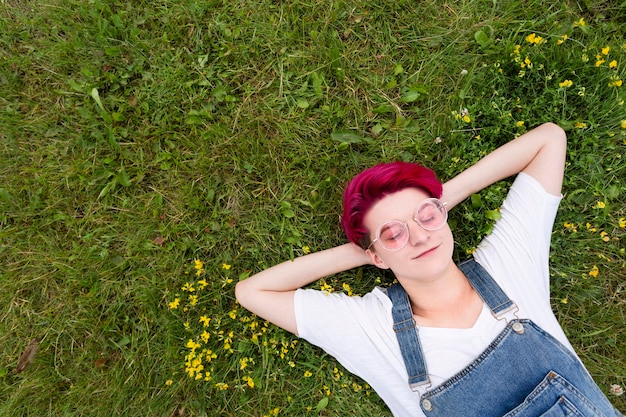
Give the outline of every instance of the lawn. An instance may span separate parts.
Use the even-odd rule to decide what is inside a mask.
[[[617,394],[626,387],[626,108],[626,4],[622,1],[386,1],[207,1],[2,0],[0,8],[0,416],[378,416],[390,414],[370,387],[337,364],[332,357],[248,313],[234,301],[234,283],[277,262],[346,242],[338,224],[342,188],[355,173],[380,161],[417,161],[433,167],[442,179],[449,179],[499,145],[544,122],[553,121],[566,128],[569,140],[564,196],[552,236],[552,307],[576,350],[604,392],[619,409],[626,411],[626,396]],[[465,259],[493,224],[509,184],[505,180],[468,199],[449,215],[457,242],[456,259]],[[360,295],[391,280],[380,271],[367,267],[321,280],[312,287]]]

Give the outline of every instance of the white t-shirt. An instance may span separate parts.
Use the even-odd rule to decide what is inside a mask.
[[[329,293],[309,289],[296,291],[295,310],[298,332],[301,337],[332,355],[349,371],[365,380],[382,398],[395,416],[424,416],[419,405],[419,395],[409,388],[407,374],[395,333],[392,329],[391,301],[379,287],[361,297],[350,297],[341,293]],[[561,197],[548,194],[532,176],[522,173],[517,176],[501,208],[501,216],[490,235],[484,239],[474,253],[474,257],[492,276],[505,292],[519,307],[518,318],[529,318],[573,351],[550,307],[548,259],[551,231]],[[433,387],[452,377],[475,359],[504,328],[505,322],[494,318],[486,305],[474,326],[468,329],[458,329],[419,327],[419,334],[427,368]]]

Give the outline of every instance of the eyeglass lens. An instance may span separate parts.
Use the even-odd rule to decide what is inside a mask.
[[[436,199],[429,199],[418,206],[415,211],[414,215],[414,219],[424,230],[435,230],[441,227],[445,222],[447,217],[447,213],[442,203]],[[381,226],[377,234],[377,238],[383,246],[389,250],[398,250],[405,246],[409,237],[409,232],[406,223],[395,220],[386,223]]]

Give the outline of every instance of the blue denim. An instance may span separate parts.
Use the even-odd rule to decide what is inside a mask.
[[[413,319],[408,297],[399,284],[387,289],[387,293],[393,303],[392,313],[396,332],[412,389],[422,391],[421,408],[427,416],[440,417],[460,416],[467,417],[558,417],[563,416],[608,417],[623,416],[612,405],[596,384],[576,356],[556,339],[529,320],[512,320],[480,356],[465,368],[439,386],[427,391],[428,375],[419,340],[418,330]],[[475,289],[496,317],[501,317],[515,306],[486,271],[474,259],[459,265]]]

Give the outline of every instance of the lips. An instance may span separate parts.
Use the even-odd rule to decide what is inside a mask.
[[[429,255],[433,253],[438,249],[440,245],[438,245],[421,253],[415,257],[413,258],[416,259],[421,258]]]

